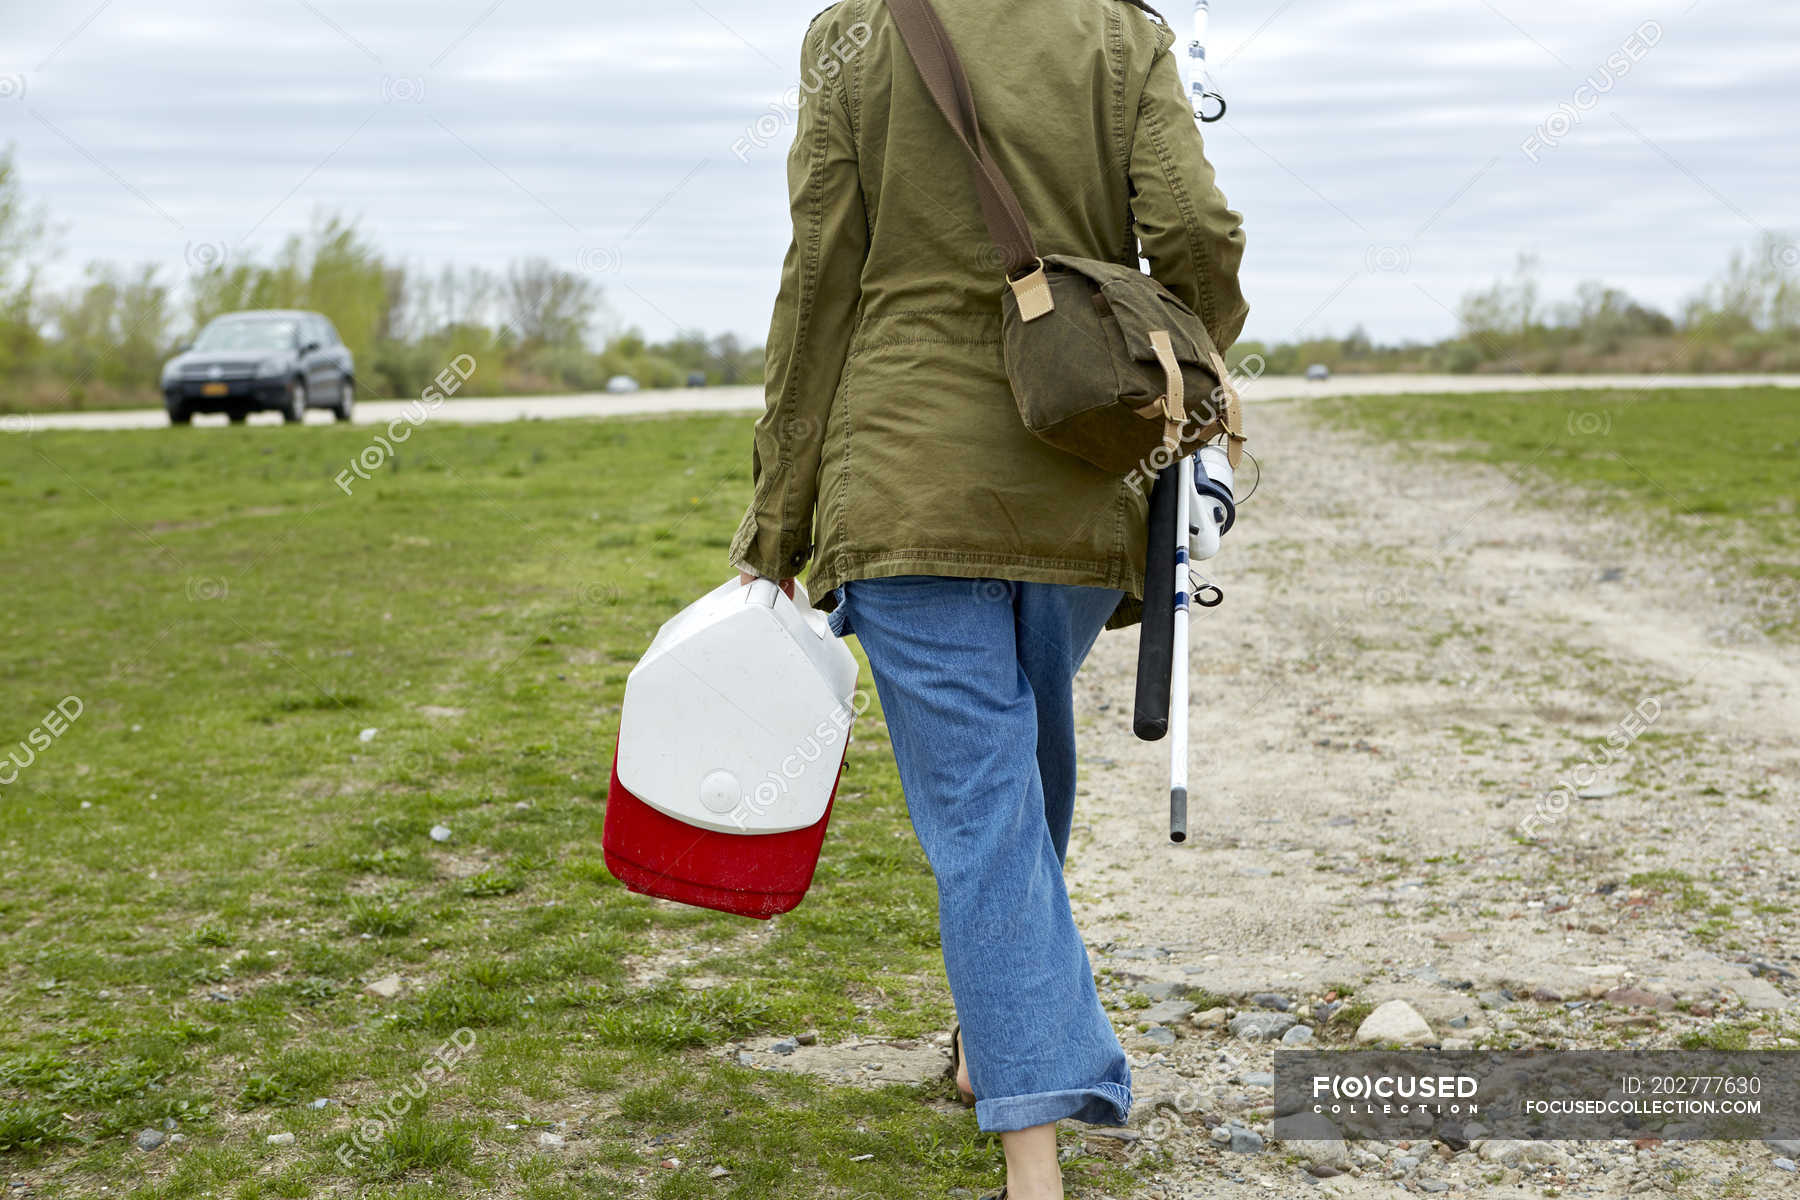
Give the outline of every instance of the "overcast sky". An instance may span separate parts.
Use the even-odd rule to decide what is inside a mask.
[[[657,339],[686,326],[762,339],[788,232],[783,169],[791,128],[771,116],[799,77],[799,38],[822,0],[600,0],[354,0],[14,0],[0,18],[0,144],[14,143],[27,190],[66,227],[56,276],[70,279],[88,259],[160,262],[175,281],[194,257],[267,253],[322,208],[352,214],[389,255],[420,264],[487,263],[535,254],[596,275],[615,317]],[[1537,255],[1548,294],[1597,276],[1670,310],[1766,229],[1799,236],[1800,5],[1739,0],[1215,0],[1211,57],[1232,112],[1207,138],[1222,184],[1250,231],[1246,275],[1253,338],[1344,333],[1359,322],[1380,339],[1447,335],[1458,296],[1507,272],[1521,251]],[[782,125],[761,148],[733,152],[759,123]],[[1607,91],[1576,101],[1584,79]]]

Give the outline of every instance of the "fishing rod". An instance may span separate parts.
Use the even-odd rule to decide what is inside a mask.
[[[1192,36],[1188,44],[1187,69],[1188,92],[1196,119],[1203,123],[1213,123],[1223,118],[1228,110],[1227,102],[1215,84],[1207,64],[1205,44],[1208,38],[1210,15],[1210,0],[1195,0]]]
[[[1170,734],[1170,840],[1179,844],[1187,839],[1189,732],[1189,626],[1192,606],[1215,607],[1224,600],[1222,591],[1213,583],[1194,590],[1192,563],[1217,554],[1221,536],[1234,521],[1233,474],[1225,449],[1211,445],[1160,470],[1149,500],[1148,552],[1133,727],[1139,739],[1155,741]],[[1206,46],[1211,0],[1195,0],[1192,34],[1185,63],[1186,91],[1197,122],[1212,123],[1224,117],[1228,107],[1206,67]]]

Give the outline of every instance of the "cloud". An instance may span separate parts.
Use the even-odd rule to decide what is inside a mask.
[[[160,262],[177,278],[189,240],[225,241],[239,253],[266,252],[320,209],[348,212],[391,254],[425,266],[539,255],[572,265],[599,246],[618,267],[604,279],[613,312],[657,338],[689,325],[761,339],[788,235],[783,169],[788,130],[741,162],[731,146],[797,80],[799,36],[821,0],[711,0],[683,5],[448,0],[427,7],[390,0],[301,0],[223,7],[194,0],[54,2],[12,13],[0,73],[25,80],[25,97],[0,101],[0,140],[14,140],[28,188],[66,226],[63,278],[91,258]],[[1520,251],[1537,254],[1551,296],[1595,276],[1672,309],[1763,228],[1789,224],[1800,168],[1786,148],[1798,112],[1790,77],[1800,46],[1800,11],[1739,0],[1653,3],[1456,0],[1214,0],[1212,62],[1233,109],[1207,140],[1223,185],[1251,232],[1245,283],[1255,309],[1247,336],[1274,339],[1363,325],[1379,338],[1443,336],[1459,296],[1508,271]],[[1650,20],[1661,30],[1655,46],[1535,162],[1522,146]]]

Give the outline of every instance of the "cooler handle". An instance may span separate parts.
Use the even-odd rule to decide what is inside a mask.
[[[755,605],[774,611],[779,599],[789,599],[793,617],[797,617],[802,626],[820,640],[828,639],[832,634],[826,617],[812,605],[808,593],[798,581],[794,582],[795,595],[790,600],[775,581],[758,577],[748,585],[745,603]],[[786,614],[782,614],[784,620],[792,621]]]

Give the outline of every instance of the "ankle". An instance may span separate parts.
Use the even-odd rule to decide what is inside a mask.
[[[1001,1134],[1007,1165],[1007,1200],[1063,1200],[1064,1193],[1056,1140],[1056,1126],[1053,1123]]]

